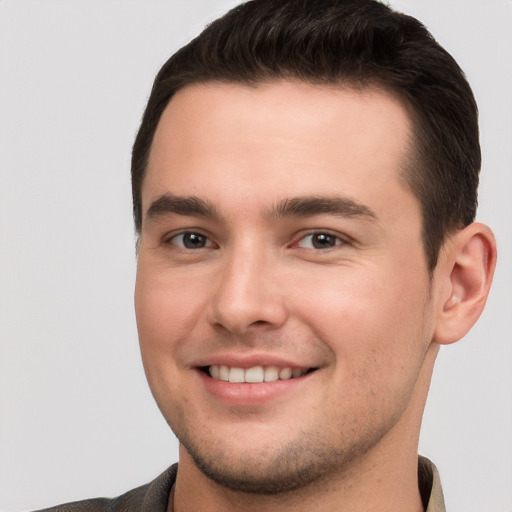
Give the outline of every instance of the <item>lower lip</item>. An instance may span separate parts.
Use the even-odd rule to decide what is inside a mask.
[[[268,401],[274,400],[291,392],[298,390],[315,372],[309,373],[300,377],[284,380],[277,380],[272,382],[252,383],[232,383],[212,378],[202,371],[198,370],[197,371],[207,391],[218,399],[230,405],[247,406],[262,404]]]

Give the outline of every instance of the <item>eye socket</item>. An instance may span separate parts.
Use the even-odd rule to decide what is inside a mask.
[[[344,244],[345,240],[337,236],[327,232],[318,232],[304,236],[297,244],[298,247],[309,249],[325,250]]]
[[[191,232],[185,232],[174,236],[168,240],[168,242],[180,248],[187,249],[200,249],[214,246],[213,242],[207,237],[199,233]]]

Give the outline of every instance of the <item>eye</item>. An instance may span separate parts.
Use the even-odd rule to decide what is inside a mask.
[[[185,232],[174,236],[168,240],[168,242],[178,247],[186,249],[200,249],[214,246],[213,242],[207,237],[199,233],[191,232]]]
[[[318,232],[307,235],[300,240],[297,244],[299,247],[309,249],[329,249],[336,246],[342,245],[345,241],[338,236],[329,233],[323,232]]]

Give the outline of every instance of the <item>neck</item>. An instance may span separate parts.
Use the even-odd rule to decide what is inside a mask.
[[[262,495],[231,490],[217,484],[200,471],[184,447],[180,446],[180,459],[174,495],[174,512],[187,512],[198,511],[221,512],[242,511],[275,512],[288,511],[293,508],[294,512],[303,512],[320,509],[324,512],[346,510],[352,512],[366,512],[373,509],[382,512],[394,512],[398,511],[419,512],[424,511],[418,487],[418,458],[417,453],[420,424],[434,362],[438,349],[437,345],[432,344],[427,353],[424,365],[408,407],[393,429],[387,433],[372,450],[353,459],[341,473],[333,474],[297,490],[274,495]]]
[[[174,512],[189,512],[196,511],[223,512],[240,511],[277,512],[293,510],[297,512],[309,512],[318,508],[325,512],[345,510],[353,512],[366,512],[370,510],[378,510],[382,512],[395,512],[399,510],[414,512],[422,512],[423,508],[418,488],[417,471],[417,455],[405,465],[403,454],[395,455],[388,464],[374,465],[370,457],[351,468],[344,476],[313,482],[308,486],[296,491],[270,496],[239,492],[221,487],[206,477],[194,466],[186,465],[184,470],[181,457],[176,485],[174,503]]]

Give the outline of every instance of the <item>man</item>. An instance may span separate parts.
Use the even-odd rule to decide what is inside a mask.
[[[496,259],[493,235],[486,226],[474,222],[480,158],[476,103],[460,68],[417,21],[372,0],[254,0],[231,11],[168,60],[157,76],[133,150],[132,175],[135,226],[139,235],[135,302],[142,356],[149,384],[162,413],[180,441],[180,461],[152,483],[113,500],[95,500],[64,506],[60,510],[265,510],[444,511],[440,481],[433,463],[416,455],[421,418],[439,345],[456,342],[471,328],[484,307]]]

